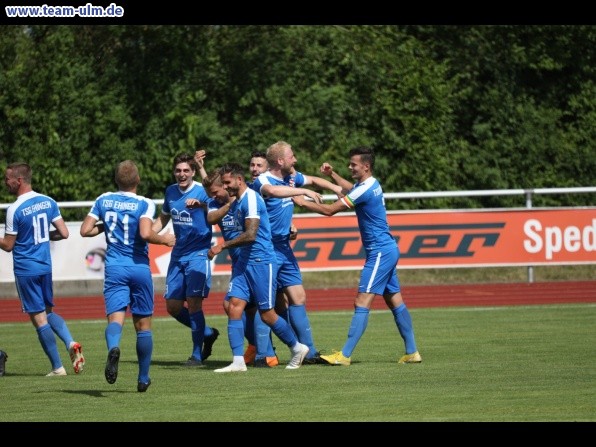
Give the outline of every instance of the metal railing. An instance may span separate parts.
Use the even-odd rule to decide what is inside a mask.
[[[532,208],[532,199],[534,195],[559,194],[592,193],[596,193],[596,186],[591,187],[550,188],[512,189],[480,190],[460,191],[445,191],[423,192],[384,193],[385,199],[416,199],[439,198],[462,197],[495,196],[525,196],[525,204],[526,208]],[[94,203],[94,201],[71,201],[57,202],[61,208],[72,208],[91,207]],[[321,197],[326,201],[335,200],[337,196],[334,194],[326,194]],[[158,205],[163,205],[164,199],[154,199],[153,201]],[[0,209],[6,209],[11,205],[4,203],[0,205]]]
[[[534,195],[559,194],[592,193],[596,193],[596,186],[590,187],[550,188],[512,189],[482,190],[458,191],[411,192],[395,193],[384,193],[385,199],[417,199],[440,198],[465,197],[492,196],[525,196],[525,207],[529,209],[532,208],[532,200]],[[72,208],[91,207],[95,201],[73,201],[57,202],[61,208]],[[528,266],[528,282],[534,282],[534,271],[532,266]],[[323,200],[328,201],[336,200],[337,196],[334,194],[322,194]],[[154,199],[155,205],[163,205],[164,199]],[[0,210],[6,209],[12,204],[0,204]]]

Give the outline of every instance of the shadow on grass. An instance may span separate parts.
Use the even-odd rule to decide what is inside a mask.
[[[186,369],[191,370],[195,369],[200,370],[208,370],[217,369],[229,365],[231,362],[231,360],[227,361],[219,360],[208,360],[204,362],[203,366],[186,366],[184,361],[174,361],[156,360],[152,360],[151,364],[152,366],[161,367],[167,369]],[[136,361],[127,361],[128,363],[132,363],[136,364]]]
[[[107,397],[111,394],[118,393],[116,394],[129,393],[133,393],[137,394],[139,392],[134,388],[125,390],[121,389],[105,390],[62,390],[64,393],[76,395],[86,395],[90,397],[103,398]]]

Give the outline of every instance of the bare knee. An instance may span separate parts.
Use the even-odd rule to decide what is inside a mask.
[[[176,318],[181,311],[183,307],[184,302],[180,300],[167,300],[166,303],[166,309],[169,315]]]
[[[294,285],[288,287],[284,289],[284,293],[287,295],[288,301],[290,305],[304,305],[306,302],[306,293],[303,285]]]

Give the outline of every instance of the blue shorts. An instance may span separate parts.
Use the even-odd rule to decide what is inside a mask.
[[[187,258],[179,260],[171,260],[169,264],[167,272],[164,299],[184,300],[188,297],[198,297],[207,298],[209,294],[211,285],[211,267],[210,262],[206,256],[195,255],[191,258]]]
[[[276,257],[278,270],[277,277],[277,284],[279,289],[295,285],[302,285],[303,281],[300,269],[295,255],[291,247],[286,241],[282,243],[274,244],[275,253]]]
[[[44,275],[28,276],[15,276],[15,282],[18,295],[21,302],[22,311],[29,314],[41,312],[46,310],[46,307],[54,307],[53,298],[53,293],[52,272]]]
[[[131,315],[143,317],[152,315],[154,308],[154,293],[153,282],[149,266],[145,265],[139,265],[137,266],[114,266],[105,268],[104,295],[106,316],[118,311],[125,311],[130,306]]]
[[[232,274],[228,291],[227,296],[241,299],[249,303],[254,302],[259,310],[268,310],[273,308],[275,304],[277,284],[276,279],[276,264],[268,262],[261,263],[241,264],[236,263],[232,269]]]
[[[399,250],[396,245],[385,248],[374,250],[367,253],[366,261],[361,273],[358,289],[358,293],[373,293],[378,295],[391,294],[400,292],[400,286],[396,266],[399,259]]]

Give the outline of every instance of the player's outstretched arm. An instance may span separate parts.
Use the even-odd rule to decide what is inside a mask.
[[[331,216],[341,211],[344,211],[348,209],[348,207],[340,198],[335,202],[331,204],[316,203],[307,200],[302,196],[297,196],[292,198],[296,206],[299,206],[305,208],[310,211],[327,216]]]
[[[353,183],[345,179],[334,171],[332,165],[326,162],[320,166],[320,172],[332,178],[332,179],[337,185],[341,187],[341,192],[342,196],[347,194],[353,187]]]
[[[169,231],[162,234],[156,233],[152,228],[153,224],[153,220],[147,217],[141,217],[139,224],[139,232],[141,237],[150,244],[165,245],[172,248],[175,244],[175,235]]]
[[[306,178],[307,183],[312,185],[316,188],[320,190],[327,190],[331,191],[336,194],[339,198],[344,196],[343,190],[341,186],[333,183],[323,178],[315,176],[311,176],[305,175],[305,180]]]

